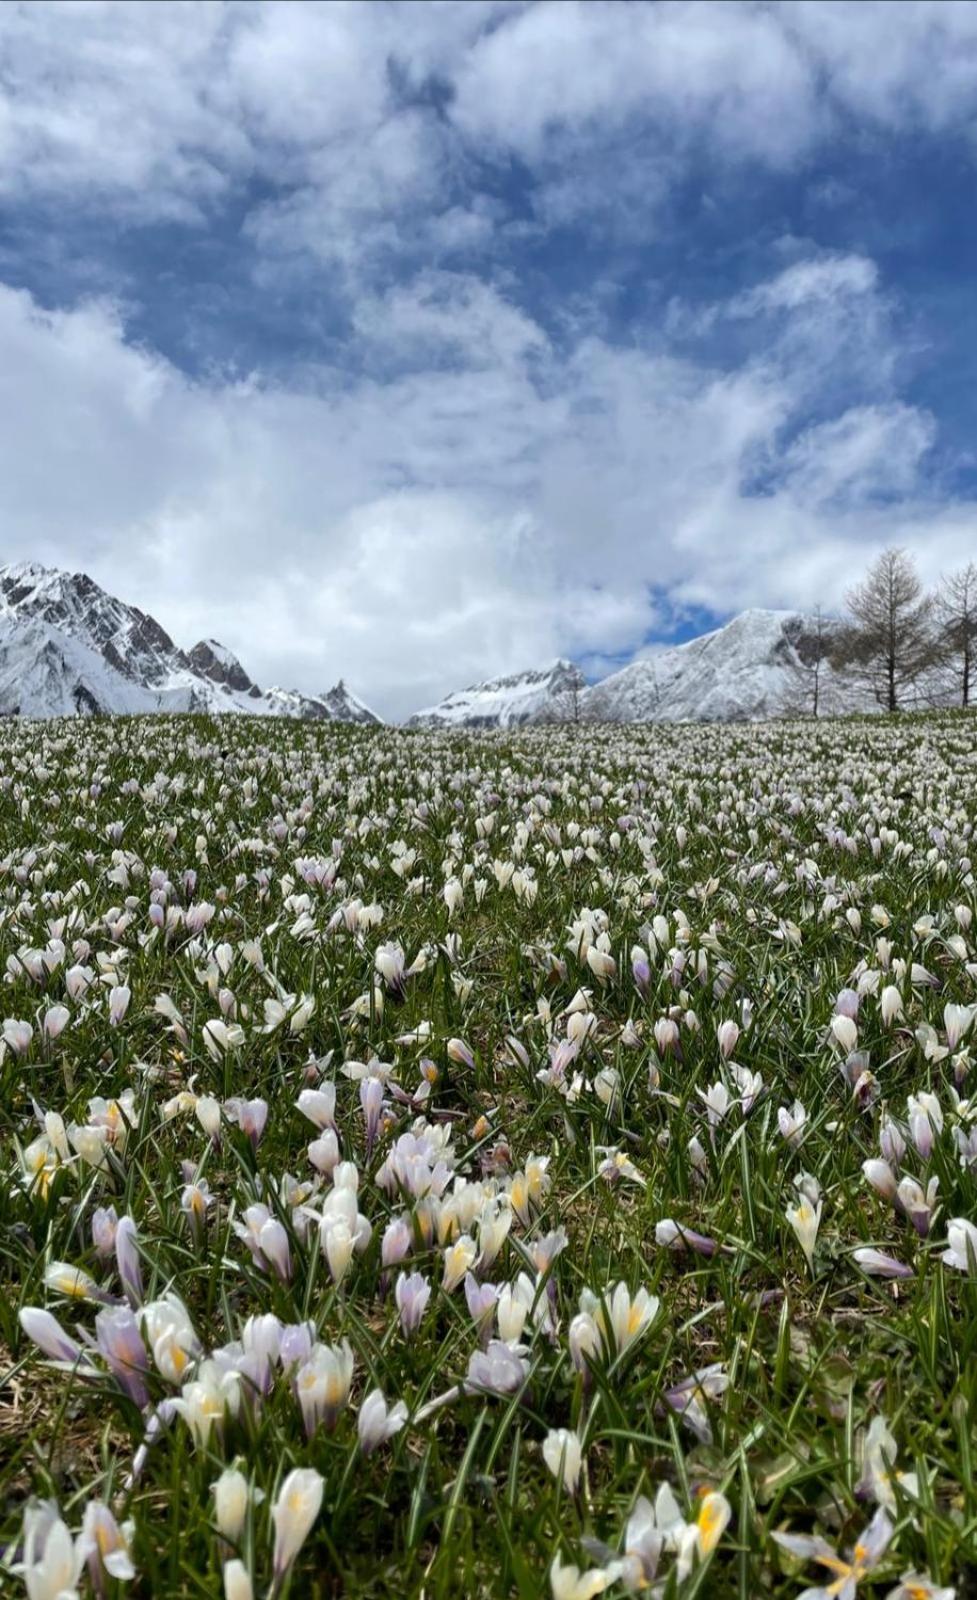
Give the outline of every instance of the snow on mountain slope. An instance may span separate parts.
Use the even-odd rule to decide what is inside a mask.
[[[22,621],[8,614],[0,614],[0,714],[36,717],[91,715],[109,711],[135,713],[159,710],[159,696],[119,674],[99,653],[36,616]]]
[[[214,640],[204,640],[185,653],[152,617],[110,595],[85,574],[72,574],[31,562],[0,566],[0,713],[39,717],[105,713],[170,712],[229,713],[359,722],[379,720],[340,685],[322,699],[278,688],[263,694],[231,651]]]
[[[368,706],[347,687],[342,678],[334,687],[323,692],[317,698],[327,709],[334,720],[345,722],[377,725],[381,725],[381,720],[372,709]]]
[[[585,691],[581,709],[586,719],[623,722],[658,721],[754,720],[813,710],[814,668],[819,650],[816,622],[796,612],[748,609],[717,630],[678,646],[663,649],[635,662]],[[871,708],[854,702],[861,697],[847,683],[843,690],[824,658],[820,666],[819,709],[823,712]],[[820,648],[823,659],[829,647],[832,624],[827,623]]]
[[[257,697],[261,692],[246,673],[238,658],[228,649],[214,639],[199,641],[188,654],[187,658],[194,671],[212,682],[237,692],[248,694]]]
[[[573,720],[577,700],[586,686],[582,672],[568,661],[561,659],[544,669],[519,673],[486,681],[449,695],[435,706],[422,710],[409,719],[409,726],[435,727],[440,726],[481,728],[506,727],[551,720]]]

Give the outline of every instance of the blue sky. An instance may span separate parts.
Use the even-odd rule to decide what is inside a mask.
[[[975,179],[977,172],[977,6],[969,3],[695,3],[193,4],[9,4],[0,10],[0,356],[0,492],[7,559],[33,557],[87,570],[114,591],[152,610],[182,643],[219,636],[258,678],[316,690],[343,676],[388,715],[400,716],[462,683],[569,653],[594,676],[665,639],[686,638],[747,605],[839,607],[848,585],[884,544],[906,543],[931,579],[977,551]]]

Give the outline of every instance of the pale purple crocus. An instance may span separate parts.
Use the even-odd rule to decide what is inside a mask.
[[[466,1379],[462,1387],[466,1393],[485,1393],[501,1397],[513,1395],[523,1387],[528,1376],[529,1365],[520,1347],[507,1344],[500,1340],[492,1340],[485,1351],[477,1350],[470,1357]]]
[[[863,1247],[853,1251],[853,1257],[863,1272],[870,1276],[893,1280],[900,1279],[910,1279],[915,1276],[913,1268],[890,1255],[872,1247]]]
[[[131,1216],[124,1216],[118,1222],[115,1233],[115,1250],[116,1262],[123,1289],[131,1307],[138,1308],[143,1302],[144,1292],[136,1226]]]
[[[410,1252],[412,1241],[410,1226],[406,1218],[401,1216],[392,1219],[385,1228],[381,1243],[381,1263],[384,1268],[388,1268],[402,1261]]]
[[[842,1016],[853,1020],[857,1020],[860,1004],[860,997],[856,990],[849,988],[843,988],[837,996],[834,1009],[835,1015]]]
[[[646,998],[649,990],[651,975],[651,970],[646,952],[638,946],[632,950],[631,961],[632,976],[641,998]]]
[[[896,1197],[898,1205],[909,1219],[919,1237],[924,1238],[928,1236],[933,1221],[938,1213],[937,1197],[939,1186],[939,1178],[932,1177],[924,1190],[918,1181],[908,1176],[902,1179],[897,1186]]]
[[[499,1296],[499,1289],[492,1283],[480,1284],[470,1271],[465,1277],[464,1284],[467,1306],[475,1326],[479,1341],[483,1348],[488,1345],[494,1315]]]
[[[408,1275],[401,1271],[396,1283],[395,1296],[402,1332],[407,1339],[417,1330],[422,1320],[431,1296],[431,1285],[421,1273],[415,1272]]]
[[[108,1005],[110,1025],[114,1027],[119,1025],[127,1013],[131,999],[131,989],[126,985],[121,984],[113,987],[109,992]]]
[[[729,1380],[722,1363],[714,1363],[697,1371],[664,1392],[664,1398],[668,1406],[679,1415],[684,1423],[701,1443],[711,1444],[713,1435],[704,1402],[718,1400],[726,1390]]]
[[[20,1310],[18,1319],[23,1330],[49,1360],[75,1364],[86,1361],[85,1353],[80,1343],[66,1332],[52,1313],[43,1308],[27,1306]]]
[[[449,1060],[458,1065],[464,1066],[470,1070],[474,1070],[476,1065],[473,1053],[469,1045],[462,1039],[453,1037],[447,1041],[446,1052]]]
[[[92,1241],[99,1260],[104,1262],[110,1259],[115,1251],[115,1243],[118,1218],[114,1206],[104,1208],[100,1207],[93,1212],[91,1227]]]
[[[283,1371],[287,1372],[309,1360],[315,1339],[315,1326],[310,1320],[295,1324],[282,1325],[279,1342],[279,1358]]]
[[[723,1248],[715,1239],[701,1234],[669,1218],[656,1223],[656,1242],[661,1246],[676,1252],[689,1250],[706,1257],[711,1257]]]
[[[361,1079],[359,1087],[359,1095],[366,1126],[366,1152],[369,1159],[375,1145],[379,1131],[384,1107],[384,1091],[382,1082],[376,1076]]]
[[[843,1558],[822,1536],[796,1535],[775,1531],[772,1538],[793,1556],[822,1565],[833,1577],[830,1587],[820,1587],[805,1591],[811,1597],[834,1595],[840,1600],[853,1600],[860,1580],[872,1573],[879,1563],[892,1537],[894,1525],[881,1507],[855,1543],[850,1559]]]
[[[262,1098],[247,1100],[235,1097],[225,1102],[225,1114],[229,1120],[236,1123],[248,1138],[255,1152],[263,1136],[268,1117],[269,1109],[267,1101]]]
[[[966,1218],[954,1218],[947,1223],[947,1249],[942,1253],[940,1258],[943,1263],[971,1276],[977,1276],[977,1227]]]
[[[95,1331],[97,1348],[117,1381],[128,1396],[141,1410],[149,1404],[149,1393],[145,1378],[149,1370],[148,1355],[133,1311],[127,1305],[100,1311],[95,1320]]]

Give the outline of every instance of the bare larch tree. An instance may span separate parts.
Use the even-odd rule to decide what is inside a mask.
[[[849,619],[839,633],[832,655],[833,665],[869,687],[878,704],[888,712],[898,711],[919,689],[921,681],[938,658],[933,600],[926,595],[911,556],[903,549],[887,549],[876,559],[863,581],[850,590],[846,598]]]
[[[969,562],[964,568],[942,579],[935,601],[935,613],[938,627],[941,657],[951,676],[955,693],[964,709],[969,706],[974,692],[974,676],[977,669],[977,563]]]

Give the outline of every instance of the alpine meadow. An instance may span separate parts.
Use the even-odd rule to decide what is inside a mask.
[[[13,1404],[4,1414],[5,1533],[33,1597],[72,1593],[163,1595],[534,1595],[789,1596],[820,1573],[819,1595],[943,1596],[977,1561],[973,1431],[977,1361],[977,1123],[969,1054],[977,957],[972,919],[977,737],[965,712],[923,716],[669,728],[562,727],[481,736],[172,717],[4,724],[0,820],[4,958],[2,1332]]]

